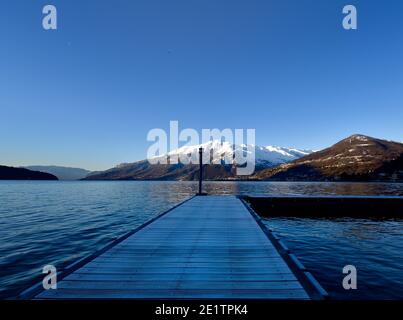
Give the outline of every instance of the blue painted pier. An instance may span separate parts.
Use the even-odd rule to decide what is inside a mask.
[[[21,294],[20,298],[27,299],[197,299],[259,299],[302,300],[323,298],[327,294],[312,276],[277,237],[264,227],[259,218],[242,200],[234,196],[195,196],[149,222],[90,257],[82,260],[67,269],[58,276],[57,290],[43,290],[40,284]]]

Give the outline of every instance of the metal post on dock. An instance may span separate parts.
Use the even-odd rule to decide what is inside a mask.
[[[203,170],[203,149],[201,146],[199,149],[199,188],[198,195],[203,195],[202,188]]]

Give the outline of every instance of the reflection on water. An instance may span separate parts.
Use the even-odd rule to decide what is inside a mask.
[[[339,219],[281,218],[267,218],[264,223],[283,238],[290,248],[313,274],[317,279],[330,294],[332,298],[339,299],[403,299],[403,220],[382,220],[357,219],[349,218]],[[344,290],[342,286],[343,275],[342,270],[345,265],[354,265],[358,271],[358,290]]]
[[[394,184],[388,183],[342,183],[320,182],[240,182],[242,183],[205,182],[205,189],[208,193],[227,194],[252,195],[268,196],[289,195],[355,195],[359,196],[382,195],[396,195],[403,196],[403,183],[398,183]]]
[[[22,181],[0,181],[0,265],[0,298],[14,295],[42,276],[41,267],[47,264],[52,264],[59,268],[98,249],[113,239],[131,230],[160,213],[195,194],[197,187],[197,182],[100,182]],[[335,221],[317,220],[311,223],[309,219],[281,219],[271,221],[294,247],[297,255],[302,257],[307,264],[320,262],[323,266],[315,269],[315,275],[319,276],[328,271],[334,273],[333,265],[351,261],[356,256],[364,262],[369,253],[373,263],[390,268],[392,274],[397,279],[395,263],[401,262],[401,221],[380,222],[367,220],[365,224],[356,224],[351,221]],[[403,195],[403,184],[361,183],[303,183],[281,182],[205,182],[205,191],[211,194],[276,195]],[[371,279],[374,273],[363,265],[360,279]],[[352,256],[348,259],[344,259],[346,249]],[[336,246],[333,241],[343,242],[343,246]],[[395,279],[394,285],[402,284]]]
[[[335,221],[345,226],[341,231],[340,235],[335,235],[343,238],[348,238],[354,240],[382,240],[385,236],[402,235],[402,226],[401,221],[384,221],[364,220],[365,223],[350,223],[351,221]]]

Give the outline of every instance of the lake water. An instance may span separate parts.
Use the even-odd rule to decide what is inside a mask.
[[[95,251],[113,239],[135,228],[151,218],[193,195],[198,188],[195,182],[116,182],[0,181],[0,298],[12,297],[42,277],[41,269],[44,265],[53,264],[59,269],[78,259]],[[403,299],[403,219],[388,220],[346,219],[269,218],[264,221],[281,236],[293,251],[335,299]],[[206,182],[205,188],[208,193],[215,194],[272,195],[403,195],[403,184],[359,183],[230,182]],[[358,270],[358,290],[348,291],[342,289],[342,267],[348,264],[354,264]]]

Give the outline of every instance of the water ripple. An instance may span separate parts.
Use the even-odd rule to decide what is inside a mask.
[[[0,298],[13,296],[42,277],[41,268],[47,264],[53,264],[58,268],[62,268],[72,262],[95,251],[113,239],[135,228],[151,218],[193,195],[197,189],[197,184],[192,182],[102,182],[12,181],[0,181]],[[361,271],[360,276],[363,282],[362,288],[372,288],[372,295],[360,292],[360,297],[376,296],[403,297],[401,289],[394,289],[393,293],[387,292],[387,286],[401,288],[402,242],[402,221],[373,222],[369,221],[338,221],[299,219],[285,219],[277,218],[268,222],[283,235],[304,263],[310,266],[315,274],[334,295],[338,298],[338,290],[334,285],[339,283],[341,265],[351,263],[359,265]],[[286,195],[304,194],[317,195],[335,194],[346,195],[403,195],[403,184],[298,183],[278,182],[206,182],[205,187],[209,194]]]

